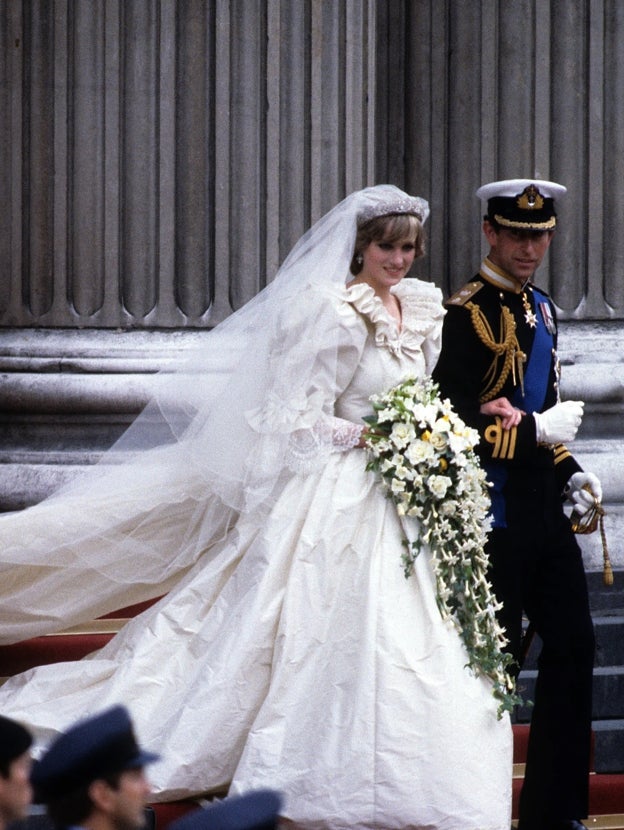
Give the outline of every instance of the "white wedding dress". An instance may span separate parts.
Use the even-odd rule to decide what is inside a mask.
[[[63,516],[63,499],[0,520],[0,548],[40,545],[43,566],[13,570],[0,591],[0,627],[11,621],[13,635],[48,630],[168,590],[163,599],[127,624],[105,649],[79,662],[40,667],[10,680],[0,689],[0,712],[30,724],[42,742],[80,717],[120,701],[130,708],[140,742],[163,756],[148,772],[159,801],[201,794],[231,784],[231,793],[265,786],[281,790],[285,798],[284,816],[302,828],[332,830],[435,828],[439,830],[509,830],[512,773],[511,730],[507,714],[499,720],[490,682],[465,669],[467,656],[457,631],[438,612],[431,565],[425,552],[417,559],[415,573],[406,580],[401,562],[403,527],[374,474],[366,471],[366,452],[353,446],[363,416],[370,411],[369,396],[409,376],[430,372],[437,357],[443,312],[439,289],[417,280],[404,280],[396,289],[404,318],[400,331],[369,286],[356,285],[327,292],[325,313],[336,317],[345,334],[337,388],[322,392],[335,397],[334,448],[320,471],[287,476],[270,511],[250,511],[229,524],[207,500],[203,512],[215,525],[211,539],[198,518],[193,469],[176,470],[175,449],[165,449],[134,494],[123,488],[104,502],[96,491],[85,492]],[[71,545],[55,545],[79,515],[102,526],[114,512],[118,523],[104,557],[111,561],[107,572],[81,572]],[[137,562],[115,561],[114,534],[136,527],[143,572],[151,570],[150,549],[165,562],[167,548],[174,565],[154,565],[149,588],[136,578]],[[187,535],[205,534],[205,551],[194,562],[173,556]],[[20,618],[18,608],[32,610]]]

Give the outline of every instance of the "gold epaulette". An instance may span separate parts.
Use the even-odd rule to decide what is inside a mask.
[[[484,283],[475,281],[466,284],[461,288],[447,300],[446,304],[460,306],[464,305],[469,300],[483,287]]]
[[[484,436],[486,441],[492,445],[492,459],[511,460],[515,455],[517,436],[517,427],[513,427],[509,429],[504,429],[502,425],[502,420],[499,416],[495,416],[495,423],[488,426],[485,431]]]
[[[554,461],[555,465],[560,463],[567,458],[571,457],[571,453],[564,444],[559,443],[553,446]]]

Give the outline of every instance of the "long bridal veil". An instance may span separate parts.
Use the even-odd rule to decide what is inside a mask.
[[[165,592],[232,527],[240,513],[268,509],[293,471],[320,468],[331,449],[327,388],[339,383],[340,350],[345,348],[339,325],[322,312],[327,291],[340,291],[348,278],[358,219],[393,212],[416,212],[423,222],[428,214],[427,203],[390,185],[379,185],[351,194],[317,222],[295,245],[269,286],[208,334],[200,349],[174,369],[161,372],[154,397],[133,424],[98,464],[31,509],[0,517],[0,641],[8,643],[81,622],[131,603],[153,598]]]

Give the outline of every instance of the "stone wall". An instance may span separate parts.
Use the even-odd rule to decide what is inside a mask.
[[[475,272],[484,249],[475,189],[487,179],[534,175],[560,180],[570,190],[560,209],[560,228],[539,277],[561,311],[564,394],[588,401],[576,454],[604,480],[608,536],[614,558],[622,565],[622,339],[624,323],[624,202],[621,197],[624,132],[624,7],[620,0],[489,0],[447,3],[406,0],[185,0],[0,0],[0,191],[4,198],[0,221],[0,447],[3,462],[0,498],[6,510],[37,499],[68,471],[94,459],[130,421],[148,395],[156,370],[264,287],[300,233],[348,192],[374,182],[389,181],[430,199],[428,255],[415,270],[450,293]],[[582,540],[589,565],[598,567],[597,539]]]
[[[560,353],[562,365],[562,398],[586,401],[584,419],[576,440],[570,448],[585,469],[596,473],[603,483],[605,516],[604,524],[611,560],[615,568],[624,569],[624,357],[622,326],[616,322],[562,324],[560,335]],[[587,568],[599,571],[602,567],[602,549],[600,534],[579,537]]]

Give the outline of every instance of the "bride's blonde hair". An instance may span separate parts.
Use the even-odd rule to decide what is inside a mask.
[[[416,258],[421,257],[425,252],[425,236],[423,224],[416,215],[407,213],[388,214],[371,219],[358,228],[355,243],[353,257],[350,266],[350,271],[355,277],[359,274],[363,266],[361,259],[361,254],[371,242],[388,242],[393,243],[402,239],[413,239],[415,246],[415,252]]]

